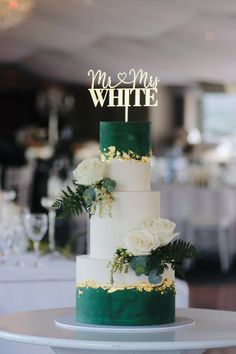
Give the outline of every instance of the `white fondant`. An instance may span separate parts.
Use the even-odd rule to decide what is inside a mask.
[[[112,206],[112,217],[106,217],[102,218],[97,215],[92,216],[90,224],[90,256],[96,258],[111,258],[118,246],[126,248],[126,244],[125,240],[129,232],[139,227],[141,222],[148,217],[156,217],[160,216],[160,192],[149,192],[114,192],[114,200]]]
[[[89,256],[84,255],[82,256],[76,256],[76,282],[79,283],[86,281],[93,281],[99,284],[103,284],[110,283],[110,277],[109,268],[107,267],[108,263],[112,256],[108,259],[99,259],[93,258]],[[141,283],[148,283],[148,277],[143,275],[144,276],[136,276],[134,271],[131,269],[129,269],[128,273],[120,273],[118,272],[114,274],[114,285],[118,285],[122,284],[129,285],[133,285]],[[168,269],[163,273],[162,277],[174,280],[174,272],[172,269]]]
[[[131,160],[120,160],[116,158],[106,163],[106,173],[105,171],[106,176],[116,181],[117,185],[115,191],[150,191],[150,174],[151,170],[150,163],[143,163],[139,161]]]

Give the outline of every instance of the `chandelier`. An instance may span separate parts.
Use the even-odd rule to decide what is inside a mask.
[[[16,26],[25,20],[31,13],[34,6],[34,0],[0,0],[0,30],[5,30]]]

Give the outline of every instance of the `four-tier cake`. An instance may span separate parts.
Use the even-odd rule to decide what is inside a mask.
[[[151,191],[150,176],[150,122],[100,122],[100,158],[105,165],[105,177],[115,181],[116,185],[112,194],[112,211],[103,217],[98,209],[90,218],[90,255],[77,256],[76,263],[76,319],[80,322],[94,324],[131,326],[162,324],[174,322],[175,318],[175,298],[174,271],[166,266],[163,274],[159,277],[159,281],[151,282],[148,275],[138,271],[138,265],[135,272],[131,267],[126,267],[124,271],[117,271],[111,276],[110,265],[115,253],[122,254],[123,250],[130,250],[131,254],[140,256],[139,262],[145,258],[147,248],[151,249],[155,241],[146,230],[142,229],[143,224],[148,224],[149,229],[153,227],[152,220],[157,220],[160,215],[160,193],[156,191]]]

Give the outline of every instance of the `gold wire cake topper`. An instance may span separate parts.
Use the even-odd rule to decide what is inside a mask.
[[[128,122],[128,108],[132,106],[137,107],[145,106],[146,107],[159,105],[157,96],[158,90],[157,86],[160,80],[155,76],[150,75],[141,69],[137,70],[131,68],[128,73],[124,72],[118,72],[116,82],[112,84],[112,78],[105,72],[99,69],[96,72],[90,68],[87,75],[91,77],[91,87],[89,91],[95,107],[99,105],[103,107],[106,102],[108,107],[125,107],[125,122]],[[132,105],[130,99],[132,94],[134,94],[134,102]],[[140,100],[144,98],[144,104],[142,104]]]

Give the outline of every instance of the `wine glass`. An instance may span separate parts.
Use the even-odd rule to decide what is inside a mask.
[[[4,224],[1,223],[0,226],[0,263],[6,263],[7,260],[12,250],[13,240],[13,235],[11,227],[12,226],[6,223]]]
[[[13,242],[12,251],[15,260],[14,265],[18,267],[25,267],[26,265],[25,260],[25,256],[24,256],[27,250],[28,244],[25,227],[23,223],[24,219],[22,219],[18,221],[17,220],[14,226],[12,231],[13,233]]]
[[[34,252],[36,260],[35,265],[37,267],[41,266],[38,260],[39,256],[39,244],[46,232],[48,227],[48,218],[46,214],[34,214],[28,213],[27,215],[26,213],[24,220],[26,233],[29,239],[33,241]]]

